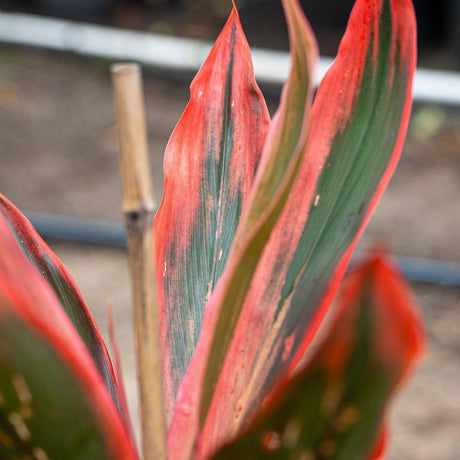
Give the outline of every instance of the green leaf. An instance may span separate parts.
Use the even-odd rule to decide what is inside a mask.
[[[335,62],[321,84],[313,105],[309,137],[305,153],[305,161],[288,203],[272,237],[275,254],[265,250],[267,255],[261,261],[261,275],[252,282],[262,292],[253,302],[258,307],[248,307],[248,313],[240,317],[241,328],[256,311],[264,311],[267,318],[259,347],[265,351],[251,364],[246,353],[232,363],[246,362],[249,381],[235,391],[235,397],[250,400],[245,413],[252,414],[267,396],[284,369],[292,369],[310,342],[338,286],[354,247],[389,180],[399,159],[407,128],[411,106],[411,91],[415,62],[415,18],[410,0],[393,1],[385,0],[376,1],[360,0],[355,5]],[[222,408],[216,408],[217,413],[223,414]],[[220,376],[223,382],[228,380],[226,376]]]
[[[312,94],[312,76],[317,57],[317,51],[315,39],[298,3],[288,0],[283,2],[290,36],[291,56],[292,64],[288,80],[283,90],[280,106],[275,116],[269,132],[248,208],[241,220],[229,260],[228,267],[222,280],[223,288],[212,308],[219,312],[213,335],[203,385],[203,394],[200,412],[200,424],[204,424],[219,376],[245,302],[251,290],[270,289],[269,283],[278,279],[258,281],[256,269],[263,262],[262,253],[268,254],[272,249],[268,240],[273,241],[272,232],[282,214],[293,188],[302,163],[309,126]],[[252,342],[250,353],[259,353],[259,347]],[[261,336],[257,334],[254,338],[258,340]],[[269,298],[269,302],[273,303],[273,298]]]
[[[234,9],[228,21],[211,52],[191,85],[191,99],[168,144],[164,162],[165,178],[164,197],[154,221],[155,256],[160,307],[162,338],[168,411],[172,411],[177,390],[193,353],[201,327],[203,309],[224,268],[242,210],[247,202],[269,124],[269,115],[262,96],[255,82],[249,48],[241,28],[237,13]]]
[[[423,347],[423,334],[417,310],[407,285],[388,260],[378,257],[349,275],[338,302],[338,310],[321,343],[304,368],[289,382],[278,388],[272,403],[245,432],[215,455],[214,460],[242,458],[261,459],[305,459],[366,460],[373,451],[379,435],[389,399],[400,384],[408,375],[419,358]]]
[[[63,309],[75,327],[91,355],[115,403],[119,407],[121,394],[119,395],[111,362],[104,341],[94,320],[78,288],[65,267],[59,259],[38,234],[26,218],[7,198],[0,194],[0,214],[7,220],[15,238],[17,245],[22,249],[23,253],[44,278],[57,297]]]
[[[29,457],[37,460],[58,458],[73,459],[113,459],[115,452],[111,449],[99,423],[87,389],[83,389],[70,368],[54,347],[32,330],[29,325],[12,315],[3,313],[5,306],[1,304],[0,329],[0,392],[1,396],[0,415],[0,458],[5,460]]]
[[[41,460],[58,458],[73,459],[136,459],[137,455],[113,401],[86,347],[61,307],[55,294],[46,281],[25,257],[18,245],[7,220],[0,214],[0,448],[0,458],[11,459],[20,457]]]
[[[190,448],[198,431],[187,419],[196,417],[196,405],[201,404],[201,428],[198,445],[204,449],[199,455],[204,456],[240,431],[271,398],[274,385],[294,368],[314,335],[336,291],[354,247],[394,170],[400,155],[410,114],[412,80],[415,67],[415,18],[410,0],[357,0],[336,60],[320,86],[313,105],[309,130],[300,159],[295,155],[270,203],[257,219],[250,212],[244,213],[225,270],[205,310],[202,331],[197,349],[181,387],[171,431],[183,433],[171,437],[179,450]],[[251,199],[258,199],[259,177],[265,177],[263,156],[248,209],[258,209]],[[266,150],[282,136],[269,133]],[[295,107],[282,107],[283,112],[297,114]],[[281,124],[283,132],[293,126],[289,117],[289,123]],[[203,385],[202,403],[195,392]],[[271,129],[276,126],[276,116]]]
[[[253,190],[247,207],[243,212],[225,270],[204,312],[203,324],[198,345],[178,397],[169,437],[169,450],[172,456],[187,458],[194,447],[199,424],[204,424],[217,381],[242,305],[266,242],[283,209],[300,166],[309,124],[309,114],[312,96],[312,72],[317,56],[316,42],[297,2],[286,0],[284,4],[291,41],[291,54],[293,63],[288,81],[284,87],[280,106],[268,134]],[[210,424],[220,436],[228,434],[227,421],[220,426]],[[200,443],[207,448],[213,449],[216,436],[206,436],[206,443]],[[231,393],[219,396],[232,398]],[[256,347],[251,351],[258,352]]]

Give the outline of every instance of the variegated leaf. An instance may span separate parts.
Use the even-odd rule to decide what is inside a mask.
[[[284,200],[275,195],[267,211],[262,210],[259,220],[246,213],[240,226],[243,237],[233,249],[225,271],[205,312],[203,332],[180,392],[172,431],[186,432],[180,447],[192,445],[198,429],[191,435],[189,418],[194,418],[198,399],[195,393],[204,380],[204,397],[201,402],[201,431],[198,445],[206,455],[244,427],[271,396],[273,385],[293,368],[313,336],[337,288],[355,244],[393,172],[401,152],[410,113],[412,79],[415,66],[415,21],[411,0],[357,0],[336,60],[320,86],[313,106],[309,133],[295,180],[286,203],[265,247],[267,235],[264,230],[272,209]],[[276,136],[270,135],[266,152]],[[262,159],[258,175],[264,176]],[[247,209],[258,209],[251,201]],[[180,414],[183,407],[187,408],[185,417]],[[287,168],[286,178],[292,170]],[[172,440],[181,437],[171,435]]]
[[[132,460],[137,459],[137,454],[111,396],[98,371],[85,345],[64,312],[54,292],[48,283],[24,255],[18,245],[10,224],[0,212],[0,455],[1,459],[31,458],[39,460],[61,458],[72,460],[85,458]]]
[[[263,98],[255,82],[249,48],[241,28],[237,13],[234,9],[229,20],[191,86],[191,99],[168,144],[164,164],[165,176],[164,197],[154,221],[155,256],[160,304],[161,325],[168,412],[172,410],[176,393],[192,355],[199,335],[204,307],[223,271],[239,220],[251,189],[269,124],[269,115]]]
[[[303,369],[290,381],[278,388],[271,404],[244,433],[214,456],[215,460],[242,458],[261,459],[304,459],[365,460],[373,454],[378,456],[382,448],[380,434],[388,402],[395,390],[410,373],[420,357],[424,341],[422,327],[412,295],[405,281],[388,260],[379,256],[355,270],[348,278],[338,300],[337,311],[331,325],[323,336],[322,341]]]
[[[66,268],[60,260],[38,234],[26,217],[4,196],[0,193],[0,214],[7,220],[15,238],[17,244],[22,250],[24,254],[40,273],[55,293],[63,309],[73,324],[89,351],[117,407],[119,407],[121,395],[118,394],[117,385],[112,366],[104,341],[94,320],[78,288]]]

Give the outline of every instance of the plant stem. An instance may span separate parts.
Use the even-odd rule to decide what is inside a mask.
[[[152,221],[154,212],[154,207],[147,148],[147,139],[141,73],[140,67],[136,64],[116,64],[111,68],[117,117],[122,180],[123,184],[123,209],[128,237],[128,250],[132,284],[138,369],[140,402],[142,427],[142,444],[144,460],[163,460],[167,459],[164,407],[163,379],[155,272],[153,257]]]

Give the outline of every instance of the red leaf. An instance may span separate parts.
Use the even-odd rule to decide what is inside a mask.
[[[12,234],[11,227],[0,212],[0,303],[2,308],[0,316],[12,315],[18,318],[45,341],[51,345],[74,375],[86,397],[99,427],[104,436],[107,446],[113,458],[124,460],[137,458],[135,449],[131,443],[112,399],[87,349],[66,315],[51,288],[34,267],[25,258]],[[43,378],[46,379],[46,365],[43,369]]]
[[[383,460],[388,448],[389,434],[389,429],[386,422],[384,423],[375,446],[374,450],[368,460]]]
[[[386,441],[386,430],[382,426],[390,400],[418,362],[424,347],[424,335],[417,308],[408,285],[387,257],[378,255],[354,270],[347,278],[337,300],[334,311],[327,326],[323,330],[317,346],[312,352],[307,361],[293,378],[279,386],[270,404],[263,410],[243,433],[214,456],[215,460],[229,460],[245,456],[254,460],[269,458],[276,460],[291,458],[334,458],[342,460],[361,460],[382,457]]]
[[[297,2],[287,0],[284,4],[289,26],[293,64],[289,79],[284,88],[280,105],[267,138],[262,159],[248,205],[243,213],[225,271],[206,307],[200,339],[191,365],[178,395],[173,422],[169,436],[169,451],[171,458],[185,458],[189,456],[194,444],[198,428],[198,417],[203,421],[207,413],[215,384],[213,379],[218,375],[234,329],[240,308],[264,246],[289,194],[301,161],[308,130],[312,93],[312,72],[316,62],[317,52],[315,40]],[[201,443],[199,457],[205,456],[216,447],[217,438],[229,436],[229,426],[233,420],[232,415],[221,425],[207,424],[216,430],[212,435],[201,435],[205,442]],[[228,392],[219,393],[219,397],[232,399]],[[252,350],[256,355],[258,350],[255,346]],[[204,377],[205,368],[210,376]],[[207,353],[214,354],[210,359]]]
[[[161,328],[168,412],[172,411],[177,390],[193,353],[201,326],[203,309],[224,267],[240,215],[252,186],[269,123],[269,114],[254,78],[249,48],[243,33],[235,8],[208,57],[191,85],[191,99],[167,146],[164,165],[165,176],[164,197],[154,221],[155,256],[160,304]]]
[[[60,260],[39,235],[31,224],[25,217],[7,198],[0,194],[0,213],[8,222],[18,245],[28,259],[36,268],[46,281],[57,297],[62,307],[84,342],[109,390],[118,408],[119,402],[117,384],[108,352],[99,330],[78,288],[66,268]]]
[[[223,278],[227,284],[219,283],[205,311],[203,327],[196,353],[179,392],[177,411],[170,438],[181,450],[196,435],[189,432],[199,399],[197,391],[201,386],[208,356],[213,357],[213,374],[226,355],[219,378],[205,379],[205,398],[214,397],[209,410],[200,415],[207,418],[200,438],[204,440],[200,446],[211,451],[228,436],[237,433],[270,398],[273,385],[296,365],[312,338],[337,289],[351,254],[398,161],[407,127],[411,104],[412,78],[415,66],[415,27],[413,10],[409,0],[357,0],[336,61],[321,85],[314,103],[309,133],[301,167],[282,214],[261,257],[255,250],[242,256],[248,236],[260,230],[262,218],[242,219],[241,238],[236,239],[235,253],[241,249],[240,257],[230,258]],[[244,263],[254,263],[252,256],[259,262],[255,274],[250,281],[250,290],[239,289],[238,281],[243,278]],[[244,306],[222,317],[220,296]],[[179,436],[188,430],[186,442]],[[260,246],[266,240],[259,239]]]

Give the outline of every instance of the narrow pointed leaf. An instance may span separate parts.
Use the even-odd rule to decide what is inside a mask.
[[[155,256],[161,309],[161,323],[168,408],[171,412],[178,386],[185,372],[196,344],[201,326],[203,309],[223,270],[241,213],[252,185],[269,124],[269,115],[262,96],[255,82],[249,48],[241,28],[237,13],[234,9],[209,56],[191,85],[191,99],[168,144],[164,162],[165,178],[164,197],[154,221]]]
[[[283,90],[280,106],[275,116],[265,144],[263,155],[249,205],[241,220],[235,242],[229,257],[229,265],[224,278],[225,285],[220,295],[215,308],[219,313],[213,336],[203,387],[203,397],[200,417],[202,424],[206,417],[216,384],[240,313],[264,248],[277,221],[280,217],[300,169],[309,127],[312,92],[312,76],[317,58],[317,46],[311,30],[297,2],[286,0],[284,4],[290,35],[292,68],[287,82]]]
[[[197,400],[196,389],[202,384],[203,362],[210,356],[206,370],[204,407],[202,421],[206,418],[200,437],[211,450],[240,431],[270,399],[273,386],[295,366],[314,334],[337,288],[353,249],[393,172],[400,155],[410,114],[412,81],[415,64],[415,20],[411,0],[357,0],[335,62],[320,86],[313,105],[309,132],[300,167],[286,204],[265,248],[252,248],[244,253],[241,247],[234,251],[239,257],[231,258],[205,312],[203,331],[193,360],[186,375],[178,397],[177,431],[187,430],[185,421]],[[182,404],[186,407],[187,417],[179,414]],[[265,238],[256,238],[253,243],[263,245]],[[253,264],[258,262],[257,269],[253,273]],[[241,228],[246,228],[243,215]],[[209,339],[214,333],[214,343]],[[264,164],[263,158],[258,175]]]
[[[88,349],[115,403],[119,407],[117,387],[111,362],[104,342],[97,326],[79,290],[64,265],[38,234],[30,223],[25,217],[7,198],[0,194],[0,213],[8,222],[18,245],[28,259],[42,275],[54,292],[68,317],[71,321]]]
[[[264,247],[288,197],[300,165],[308,131],[312,92],[312,75],[317,57],[316,41],[296,1],[287,0],[284,4],[290,32],[292,64],[289,78],[283,90],[280,107],[275,116],[266,141],[253,190],[247,207],[243,213],[225,270],[205,310],[202,333],[191,365],[179,393],[169,438],[169,450],[171,458],[188,458],[195,447],[195,438],[198,433],[198,424],[203,425],[212,399],[213,393],[236,323],[246,293]],[[202,445],[198,457],[206,457],[215,446],[216,437],[208,436]],[[222,426],[222,430],[216,425],[215,430],[221,436],[228,432],[229,419]],[[244,266],[243,270],[237,269]]]
[[[87,349],[64,312],[54,292],[20,250],[8,222],[0,213],[0,445],[0,459],[27,458],[40,459],[113,459],[128,460],[137,458],[134,447],[131,443],[112,399]]]
[[[278,390],[272,404],[245,433],[214,456],[214,460],[242,458],[261,459],[282,459],[291,458],[351,460],[368,460],[371,454],[378,455],[381,448],[381,429],[388,402],[395,390],[408,375],[419,358],[423,347],[423,333],[416,306],[406,283],[388,260],[378,257],[365,265],[349,276],[338,302],[338,311],[321,344],[302,371]]]

